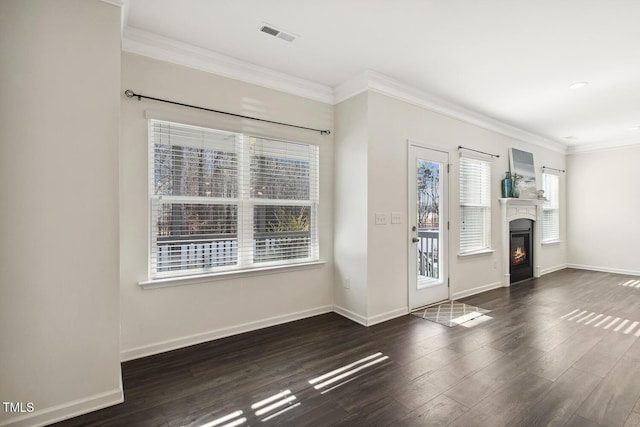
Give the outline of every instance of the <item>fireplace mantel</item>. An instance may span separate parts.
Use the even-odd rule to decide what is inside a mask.
[[[507,198],[500,198],[501,214],[502,256],[502,264],[504,273],[503,286],[510,287],[509,254],[509,223],[514,220],[523,218],[534,221],[533,245],[534,277],[540,277],[540,268],[538,263],[538,259],[541,247],[540,240],[541,233],[542,211],[543,200],[533,199]]]

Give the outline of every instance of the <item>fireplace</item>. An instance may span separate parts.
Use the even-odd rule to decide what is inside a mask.
[[[510,283],[514,283],[534,277],[533,276],[533,221],[529,219],[517,219],[509,222],[509,255]]]
[[[514,283],[522,281],[532,277],[540,277],[540,267],[535,265],[538,258],[537,254],[541,247],[540,238],[540,225],[542,218],[542,208],[543,200],[534,199],[502,198],[499,200],[501,208],[502,225],[501,230],[502,240],[500,255],[502,268],[504,273],[502,285],[507,287]]]

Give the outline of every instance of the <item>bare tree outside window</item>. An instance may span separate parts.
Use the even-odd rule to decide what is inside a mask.
[[[439,171],[439,165],[431,162],[420,162],[417,175],[418,184],[418,228],[439,228],[439,184],[440,180]]]
[[[254,261],[263,262],[281,259],[293,259],[310,257],[310,240],[309,226],[311,219],[311,210],[310,205],[281,205],[276,200],[310,201],[310,166],[308,161],[255,153],[251,158],[251,195],[257,199],[263,199],[274,200],[273,204],[262,204],[254,207],[254,237],[256,244],[256,250],[254,254]]]
[[[166,277],[218,271],[241,270],[268,265],[279,265],[318,260],[317,216],[318,194],[318,146],[282,141],[151,119],[150,124],[150,155],[153,166],[150,172],[150,271],[152,277]]]
[[[164,262],[157,267],[161,271],[185,268],[182,254],[186,243],[197,242],[199,252],[209,251],[219,242],[233,242],[237,240],[237,205],[225,203],[185,203],[171,202],[171,196],[194,198],[202,200],[214,198],[237,198],[237,154],[209,149],[157,143],[154,147],[154,187],[156,196],[162,196],[168,201],[161,204],[157,211],[156,234],[160,253],[164,254]],[[188,264],[188,268],[203,268],[207,266],[206,257],[196,255]],[[224,260],[218,261],[216,265],[231,265],[236,263],[236,256],[227,256],[225,252]]]

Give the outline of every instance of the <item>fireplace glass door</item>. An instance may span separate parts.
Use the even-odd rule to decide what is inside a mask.
[[[533,277],[533,253],[532,249],[533,237],[533,221],[526,219],[519,219],[510,222],[510,282],[513,283],[528,279]]]
[[[511,239],[511,266],[518,267],[516,266],[526,265],[528,262],[528,244],[529,236],[526,234],[522,235],[513,235]]]

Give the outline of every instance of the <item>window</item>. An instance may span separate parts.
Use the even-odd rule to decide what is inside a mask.
[[[460,157],[460,253],[463,254],[485,250],[490,248],[491,240],[491,164],[486,161],[468,157]]]
[[[150,165],[150,275],[152,279],[173,276],[182,276],[314,261],[318,261],[317,213],[319,197],[318,190],[318,150],[316,146],[282,141],[151,119],[149,123]]]
[[[544,191],[544,195],[547,200],[543,205],[542,239],[543,242],[557,241],[560,238],[559,233],[559,176],[545,171],[542,174],[542,188]]]

